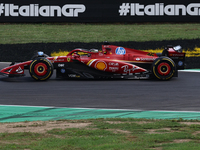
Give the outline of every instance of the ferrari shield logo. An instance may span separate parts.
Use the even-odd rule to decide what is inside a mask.
[[[147,55],[150,56],[154,56],[154,53],[149,52]]]
[[[70,62],[71,58],[67,58],[67,61]]]

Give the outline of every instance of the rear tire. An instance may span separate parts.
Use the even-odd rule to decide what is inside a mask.
[[[176,66],[173,60],[167,57],[160,57],[158,58],[153,62],[152,67],[152,73],[154,76],[156,78],[160,80],[168,80],[170,79],[175,75],[176,71]]]
[[[48,79],[52,76],[53,72],[53,66],[51,62],[47,59],[42,57],[37,57],[39,58],[34,59],[30,65],[29,70],[29,72],[32,78],[38,81],[44,81]]]

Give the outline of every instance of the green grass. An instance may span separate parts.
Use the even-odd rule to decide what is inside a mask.
[[[193,150],[200,149],[200,143],[199,145],[200,135],[200,122],[194,120],[188,124],[183,124],[190,121],[178,120],[158,120],[136,119],[119,119],[101,119],[79,120],[78,121],[62,120],[63,121],[72,123],[76,124],[84,122],[85,123],[90,123],[90,125],[83,128],[57,128],[50,130],[45,133],[20,132],[14,133],[0,133],[0,149],[9,150],[16,149],[47,150],[114,150],[135,150],[152,149],[160,150],[158,149],[169,150],[186,150],[188,149]],[[39,128],[36,125],[35,128]]]
[[[193,23],[189,24],[185,23],[186,24],[0,24],[0,44],[4,44],[27,43],[39,43],[43,42],[46,43],[53,42],[57,43],[64,42],[94,42],[111,41],[109,42],[118,41],[152,41],[150,40],[159,41],[163,40],[186,39],[195,39],[200,37],[200,23]]]

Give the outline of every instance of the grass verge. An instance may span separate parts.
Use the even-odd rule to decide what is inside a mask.
[[[186,121],[181,119],[177,120],[161,120],[133,119],[117,119],[99,119],[77,120],[63,120],[44,122],[22,122],[17,124],[11,123],[1,123],[0,126],[7,127],[6,132],[0,134],[0,149],[8,150],[13,149],[24,149],[28,150],[32,149],[65,150],[92,150],[94,149],[99,150],[103,150],[107,149],[112,150],[127,150],[150,149],[159,150],[163,149],[172,150],[176,149],[179,150],[188,149],[195,150],[200,148],[199,140],[200,138],[200,122],[194,120],[190,121]],[[20,132],[25,129],[30,129],[25,132]],[[48,128],[51,123],[52,128]]]
[[[0,24],[0,44],[5,44],[28,43],[46,43],[53,42],[57,43],[66,42],[97,42],[108,41],[112,42],[123,41],[160,41],[164,40],[185,39],[194,39],[199,38],[200,32],[200,23],[195,23],[187,24],[189,23],[179,24],[82,24],[78,24],[72,23],[74,24]]]

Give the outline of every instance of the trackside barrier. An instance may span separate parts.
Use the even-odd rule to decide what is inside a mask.
[[[129,22],[133,23],[140,22],[200,22],[200,4],[199,0],[175,0],[163,0],[159,1],[153,0],[114,0],[94,0],[96,1],[88,0],[70,0],[66,1],[60,0],[45,0],[41,1],[37,0],[22,0],[18,1],[14,0],[1,0],[0,5],[0,23],[13,22],[27,22],[31,23],[44,22],[79,22],[83,23],[92,22]]]

